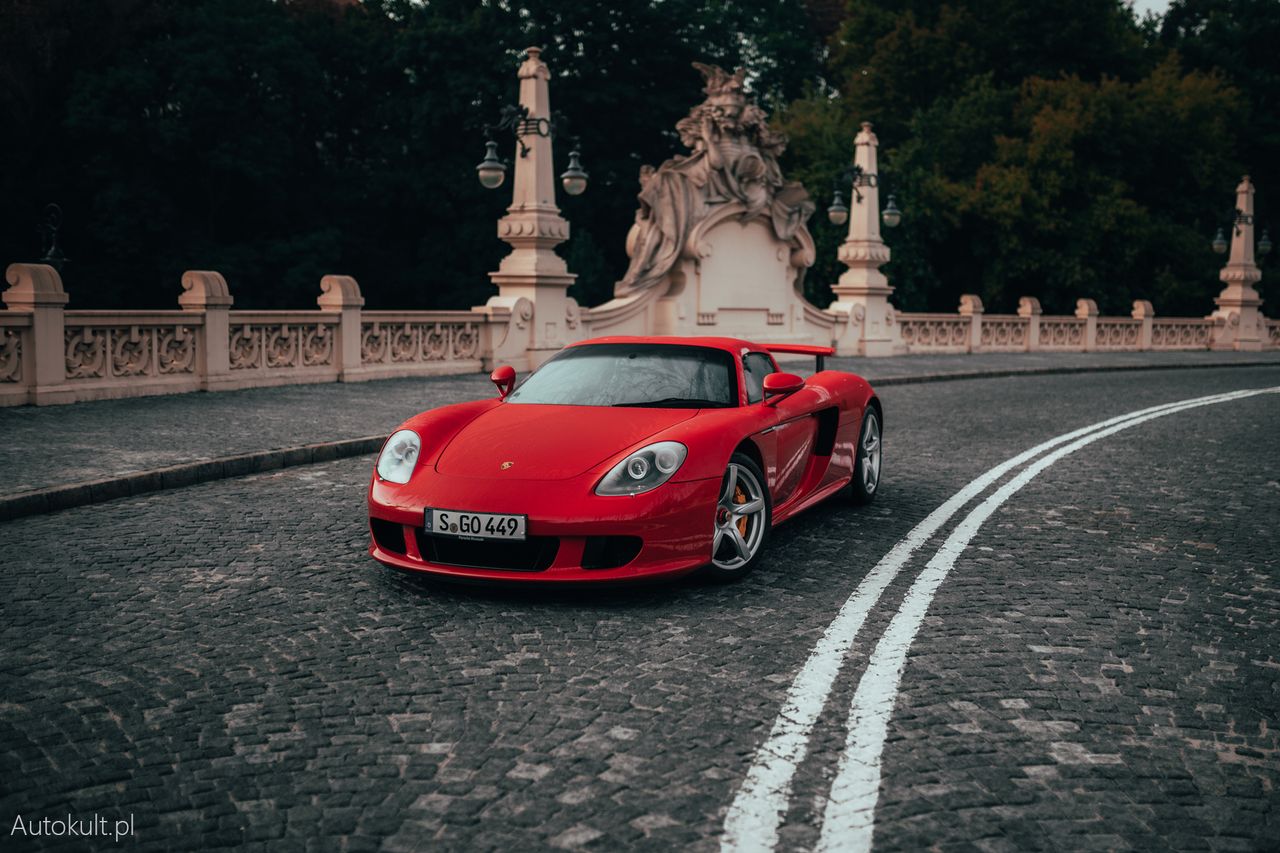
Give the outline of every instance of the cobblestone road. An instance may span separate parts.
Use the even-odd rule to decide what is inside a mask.
[[[720,588],[692,580],[667,586],[581,592],[453,589],[380,569],[365,556],[363,492],[370,459],[347,460],[166,492],[2,524],[5,571],[0,574],[0,816],[7,834],[15,816],[134,815],[138,844],[151,849],[256,845],[264,849],[716,849],[725,814],[801,663],[851,590],[904,533],[976,474],[1043,439],[1132,409],[1235,388],[1280,385],[1280,368],[987,380],[886,388],[886,490],[870,509],[823,505],[779,529],[761,569],[741,584]],[[1052,467],[993,516],[942,586],[911,652],[889,732],[875,839],[877,849],[1273,849],[1280,834],[1280,722],[1280,442],[1275,441],[1280,399],[1273,394],[1167,417],[1099,441]],[[784,849],[811,846],[844,736],[843,717],[866,655],[921,563],[912,563],[867,622],[818,727],[781,832]]]

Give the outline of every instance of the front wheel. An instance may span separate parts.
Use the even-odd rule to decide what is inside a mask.
[[[871,503],[878,492],[882,465],[882,449],[880,419],[876,409],[869,406],[865,412],[861,427],[856,456],[855,468],[850,488],[853,503],[863,505]]]
[[[751,458],[742,454],[733,454],[725,474],[716,507],[712,546],[712,563],[704,569],[707,576],[721,582],[734,581],[744,576],[753,568],[770,532],[771,520],[771,502],[763,474]]]

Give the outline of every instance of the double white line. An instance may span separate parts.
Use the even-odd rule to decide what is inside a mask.
[[[825,809],[818,850],[865,851],[870,849],[880,782],[880,758],[906,656],[938,587],[985,520],[1010,497],[1058,460],[1093,442],[1151,420],[1195,408],[1280,391],[1280,386],[1212,395],[1138,410],[1057,436],[994,467],[962,488],[909,532],[871,570],[841,608],[794,679],[782,709],[727,814],[721,848],[723,852],[772,851],[778,844],[778,829],[789,802],[792,778],[807,754],[808,741],[847,654],[872,608],[912,555],[958,511],[1009,472],[1051,450],[995,491],[957,524],[907,592],[903,602],[873,650],[849,708],[846,743]]]

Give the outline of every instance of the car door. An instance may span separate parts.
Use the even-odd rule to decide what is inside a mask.
[[[765,411],[765,421],[769,424],[758,437],[759,442],[766,451],[766,459],[773,463],[767,473],[775,506],[783,503],[792,497],[806,469],[807,462],[811,454],[816,432],[816,421],[811,412],[811,406],[804,391],[778,400],[775,405],[767,406],[763,401],[763,384],[765,376],[778,370],[768,353],[749,352],[743,356],[743,372],[748,404],[762,407]]]

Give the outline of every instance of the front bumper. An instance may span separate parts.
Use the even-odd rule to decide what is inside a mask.
[[[557,482],[447,477],[428,469],[417,472],[409,484],[399,485],[372,478],[368,498],[372,539],[369,552],[377,561],[393,567],[461,579],[508,580],[536,583],[615,581],[678,576],[710,563],[715,508],[721,482],[717,479],[669,483],[637,496],[605,497],[593,494],[598,472]],[[527,515],[527,547],[431,537],[423,528],[426,507],[478,512]]]

